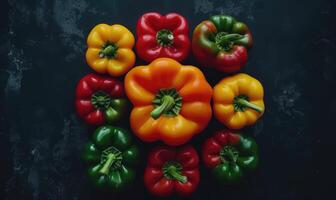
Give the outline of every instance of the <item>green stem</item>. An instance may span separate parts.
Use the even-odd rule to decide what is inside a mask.
[[[156,37],[158,43],[162,46],[169,46],[173,44],[174,36],[172,32],[170,30],[166,29],[161,29],[163,30],[158,31]]]
[[[113,44],[109,44],[104,47],[103,48],[100,52],[99,55],[99,57],[104,58],[102,57],[114,58],[116,56],[117,50],[118,49],[116,45]]]
[[[228,155],[231,159],[232,160],[235,162],[237,161],[237,157],[234,153],[233,151],[228,151]]]
[[[99,171],[99,173],[106,175],[108,175],[111,167],[114,162],[116,161],[118,156],[119,156],[120,152],[116,154],[112,153],[108,154],[107,158],[103,166]]]
[[[230,41],[234,41],[242,38],[243,36],[239,34],[228,34],[224,35],[221,39],[222,40]]]
[[[177,180],[182,183],[186,183],[187,181],[187,177],[179,173],[177,167],[173,165],[172,165],[167,168],[167,172],[169,175],[171,177],[176,180]]]
[[[226,146],[221,150],[220,155],[225,161],[231,161],[236,162],[238,158],[238,153],[236,149],[234,147],[230,146]]]
[[[239,40],[239,39],[243,38],[243,36],[239,34],[234,33],[230,34],[229,34],[225,32],[221,32],[217,34],[215,38],[215,43],[219,49],[221,49],[227,51],[231,49],[233,47],[235,40]]]
[[[109,106],[111,101],[111,97],[107,93],[102,91],[97,91],[99,92],[95,92],[91,97],[91,102],[94,107],[98,109],[106,110]]]
[[[164,113],[168,111],[174,107],[175,102],[174,98],[168,95],[164,96],[161,100],[162,104],[156,108],[151,112],[151,116],[155,119],[157,119]]]
[[[242,107],[246,107],[254,110],[260,113],[263,111],[262,108],[261,108],[258,106],[254,104],[243,98],[238,98],[236,101],[236,103],[240,105]]]

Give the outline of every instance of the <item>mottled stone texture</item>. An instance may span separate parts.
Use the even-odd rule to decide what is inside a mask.
[[[131,1],[103,0],[99,1],[81,0],[9,0],[9,2],[2,1],[0,8],[1,21],[0,48],[0,118],[1,172],[0,181],[4,183],[0,195],[0,199],[37,200],[136,199],[150,199],[143,185],[142,177],[147,151],[156,144],[145,145],[138,141],[142,151],[143,159],[139,166],[137,179],[129,192],[116,194],[108,192],[101,192],[92,188],[85,176],[85,168],[80,158],[82,148],[93,129],[81,122],[75,114],[73,105],[75,84],[80,78],[91,71],[85,61],[86,36],[94,25],[101,22],[123,24],[135,32],[136,21],[140,15],[147,11],[178,12],[184,15],[190,23],[191,29],[202,20],[212,15],[223,13],[233,15],[248,24],[254,35],[255,45],[249,53],[248,65],[242,70],[260,80],[265,88],[266,113],[262,119],[254,126],[245,130],[247,134],[255,137],[260,147],[260,166],[257,172],[247,177],[241,185],[230,187],[217,185],[203,166],[201,166],[202,180],[199,188],[190,199],[271,199],[275,200],[316,199],[327,193],[334,183],[324,185],[327,181],[328,170],[332,170],[334,166],[332,159],[328,154],[335,144],[334,125],[336,110],[335,91],[336,58],[335,1],[251,0],[174,0]],[[203,140],[215,130],[222,127],[216,120],[212,120],[207,130],[190,141],[199,151]],[[204,70],[209,81],[213,85],[226,75],[210,70]],[[191,56],[184,64],[197,64]]]

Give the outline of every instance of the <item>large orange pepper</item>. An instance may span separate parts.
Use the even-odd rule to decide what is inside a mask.
[[[89,66],[94,70],[99,73],[107,73],[110,75],[115,77],[120,76],[128,72],[135,62],[135,55],[132,49],[134,45],[135,40],[133,35],[126,27],[117,24],[113,25],[101,24],[97,24],[91,31],[88,36],[87,41],[88,48],[86,54],[86,59]]]
[[[222,79],[214,88],[213,99],[213,106],[215,117],[227,127],[233,129],[240,129],[245,126],[254,124],[263,114],[265,109],[263,100],[264,92],[263,88],[260,82],[256,79],[246,74],[241,73],[236,75]]]
[[[133,131],[138,137],[144,141],[150,142],[158,140],[162,140],[165,144],[176,146],[187,142],[194,135],[202,131],[207,125],[212,115],[210,102],[212,94],[212,89],[206,80],[202,72],[197,68],[193,66],[184,66],[172,59],[168,58],[158,58],[148,65],[135,67],[126,75],[125,82],[125,89],[128,97],[134,106],[130,116],[130,124]]]

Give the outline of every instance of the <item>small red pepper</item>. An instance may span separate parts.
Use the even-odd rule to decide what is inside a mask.
[[[105,76],[101,76],[93,74],[89,74],[84,77],[78,82],[76,90],[75,108],[78,115],[87,123],[93,125],[100,125],[105,123],[112,123],[120,120],[127,110],[127,101],[125,95],[123,84],[119,81],[113,78]]]
[[[187,21],[184,17],[176,13],[171,13],[164,16],[158,13],[152,12],[142,15],[138,21],[136,30],[137,32],[137,38],[136,48],[138,56],[145,61],[150,62],[160,57],[168,57],[181,62],[188,56],[190,48],[189,30]]]
[[[197,187],[199,183],[200,179],[199,166],[199,159],[198,155],[196,151],[193,147],[189,146],[183,147],[176,150],[174,148],[166,146],[162,146],[154,149],[150,152],[148,159],[148,165],[145,170],[144,179],[145,185],[149,191],[151,193],[157,196],[165,197],[170,195],[174,193],[181,196],[187,196],[191,194]]]

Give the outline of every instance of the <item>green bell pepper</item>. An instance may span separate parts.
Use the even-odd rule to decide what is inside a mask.
[[[132,182],[136,173],[133,168],[137,161],[139,152],[137,147],[132,143],[130,135],[127,130],[111,126],[102,126],[97,128],[94,132],[91,142],[86,145],[83,155],[83,159],[88,163],[88,175],[92,182],[99,188],[110,188],[117,190],[124,188]]]

